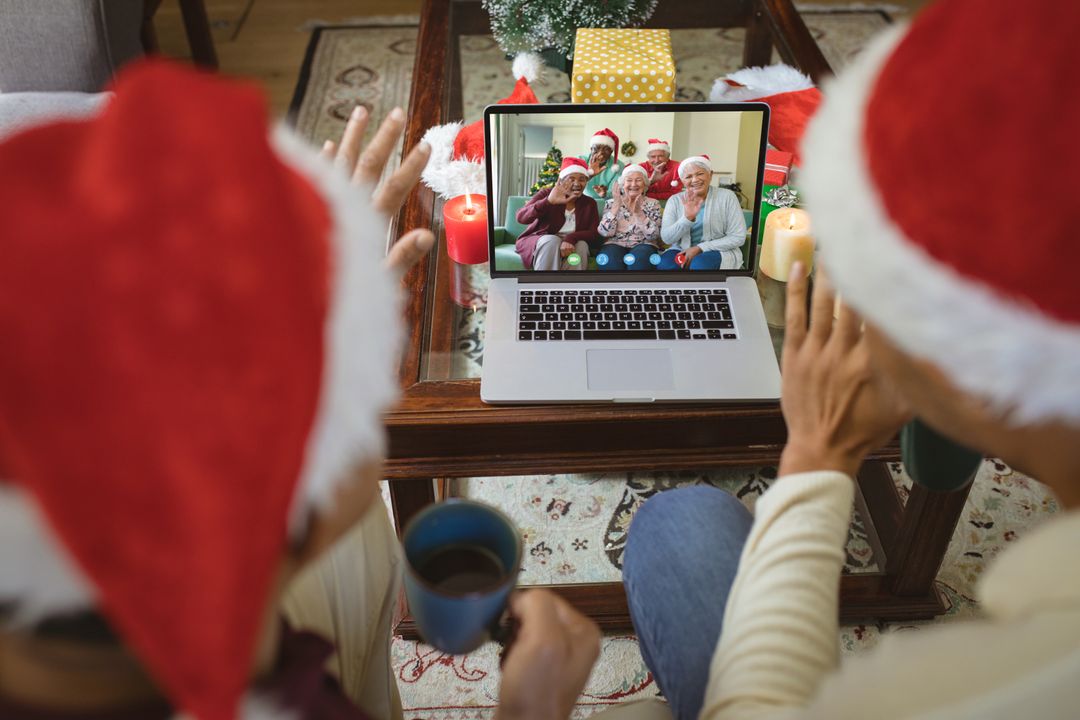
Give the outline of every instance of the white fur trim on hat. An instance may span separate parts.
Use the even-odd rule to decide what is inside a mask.
[[[400,286],[384,267],[388,246],[388,220],[373,208],[370,195],[359,191],[340,169],[325,162],[303,140],[282,126],[273,134],[273,145],[283,160],[313,185],[326,201],[334,222],[330,245],[334,254],[329,313],[325,334],[324,368],[319,403],[308,441],[293,510],[291,527],[294,533],[303,529],[309,507],[324,511],[333,507],[338,484],[352,480],[360,460],[382,458],[385,446],[383,412],[399,397],[397,374],[400,346],[403,336],[400,307]]]
[[[521,52],[515,56],[512,65],[512,72],[515,79],[524,79],[530,84],[542,77],[545,64],[543,58],[538,54],[534,52]]]
[[[614,150],[615,148],[615,142],[609,136],[597,134],[593,136],[590,141],[590,146],[604,145]]]
[[[670,154],[670,144],[665,142],[660,142],[658,143],[648,143],[646,147],[646,152],[650,152],[656,150],[661,150],[665,152]]]
[[[691,156],[679,162],[678,174],[680,179],[685,178],[689,173],[689,169],[691,165],[698,165],[704,168],[710,173],[712,172],[712,166],[710,160],[702,156]]]
[[[914,245],[890,219],[875,190],[864,156],[863,123],[869,97],[881,68],[907,28],[901,25],[875,40],[852,66],[826,86],[824,104],[811,122],[804,143],[803,181],[825,268],[844,299],[905,352],[935,364],[958,388],[984,400],[1019,424],[1055,419],[1080,422],[1080,330],[1022,305],[940,263]]]
[[[576,165],[570,165],[561,169],[558,176],[560,180],[572,174],[581,174],[587,177],[590,175],[589,170],[584,167]]]
[[[382,413],[398,397],[397,364],[402,334],[398,285],[383,267],[388,239],[388,221],[373,209],[371,199],[353,185],[342,170],[320,158],[314,149],[282,126],[273,133],[270,141],[283,161],[307,180],[326,202],[333,224],[330,241],[333,261],[328,313],[324,336],[324,365],[316,414],[308,436],[300,475],[291,509],[290,531],[294,536],[304,530],[311,512],[333,508],[337,486],[353,477],[358,461],[382,457],[385,441]],[[14,623],[31,623],[52,615],[94,606],[94,589],[57,540],[33,500],[17,488],[0,482],[0,602],[16,601]]]
[[[808,89],[815,86],[810,78],[793,67],[783,64],[775,64],[770,66],[744,68],[715,80],[710,95],[710,100],[714,102],[737,102],[751,100],[781,93]],[[728,84],[727,79],[739,83],[739,87]]]
[[[475,194],[486,194],[485,163],[472,160],[453,160],[453,142],[464,125],[462,121],[431,127],[423,137],[422,141],[428,142],[431,147],[431,154],[428,162],[421,175],[422,181],[443,199],[449,199],[467,192]]]
[[[647,187],[650,183],[650,177],[648,172],[644,168],[637,164],[628,164],[623,170],[620,176],[621,180],[625,180],[629,174],[640,174],[644,179]]]

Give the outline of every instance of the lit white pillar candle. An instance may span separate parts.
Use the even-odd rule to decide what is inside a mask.
[[[766,217],[759,266],[762,272],[774,279],[786,282],[792,265],[797,261],[803,262],[808,272],[812,269],[815,244],[810,232],[810,217],[805,211],[795,208],[782,208],[774,211]]]

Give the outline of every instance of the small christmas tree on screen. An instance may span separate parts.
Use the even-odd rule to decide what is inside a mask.
[[[557,147],[553,146],[548,153],[538,176],[537,182],[529,189],[529,196],[535,195],[539,190],[552,187],[558,179],[562,158],[562,153]]]

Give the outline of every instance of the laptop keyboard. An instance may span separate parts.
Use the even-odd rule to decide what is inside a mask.
[[[518,321],[517,336],[520,341],[631,340],[736,340],[737,335],[727,289],[676,288],[661,290],[616,289],[612,290],[520,290],[518,296]]]

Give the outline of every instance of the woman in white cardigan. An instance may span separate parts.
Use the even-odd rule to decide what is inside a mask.
[[[742,247],[746,239],[746,224],[742,209],[735,194],[726,189],[710,186],[712,171],[709,156],[705,154],[686,158],[679,166],[679,175],[686,189],[668,200],[665,209],[661,231],[662,240],[672,247],[662,254],[658,268],[662,270],[692,269],[699,270],[739,269],[743,267]]]

